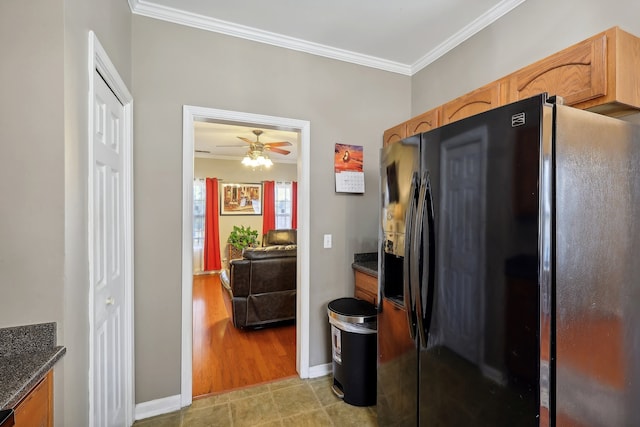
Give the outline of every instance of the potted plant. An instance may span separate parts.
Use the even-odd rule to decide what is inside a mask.
[[[241,258],[243,249],[247,247],[254,247],[258,246],[258,231],[254,230],[250,227],[240,226],[234,226],[227,240],[229,252],[228,260]]]

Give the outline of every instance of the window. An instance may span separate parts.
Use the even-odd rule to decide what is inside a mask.
[[[194,262],[194,271],[202,271],[204,241],[206,198],[206,185],[204,179],[195,179],[193,187],[193,240]]]
[[[275,229],[290,229],[292,226],[292,182],[275,182]]]

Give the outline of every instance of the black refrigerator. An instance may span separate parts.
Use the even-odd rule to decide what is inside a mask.
[[[640,379],[640,262],[635,258],[640,252],[640,126],[624,121],[564,106],[543,94],[449,124],[385,147],[381,154],[381,207],[378,335],[377,406],[379,426],[640,426]]]

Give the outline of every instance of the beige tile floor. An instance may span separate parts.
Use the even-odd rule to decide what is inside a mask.
[[[331,389],[332,380],[331,376],[319,378],[304,380],[297,378],[286,379],[241,390],[226,393],[203,399],[195,400],[191,406],[180,411],[135,422],[134,427],[180,427],[231,426],[235,427],[250,426],[272,427],[279,426],[311,427],[320,426],[360,427],[377,426],[376,407],[357,407],[345,403],[334,395]]]

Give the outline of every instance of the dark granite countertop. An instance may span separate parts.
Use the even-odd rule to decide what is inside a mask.
[[[378,276],[378,266],[377,253],[373,252],[371,253],[358,253],[354,254],[354,261],[351,268],[376,277]]]
[[[37,384],[66,352],[65,347],[55,345],[56,337],[56,328],[55,323],[43,323],[45,324],[30,325],[0,329],[0,409],[6,409],[14,407]]]

